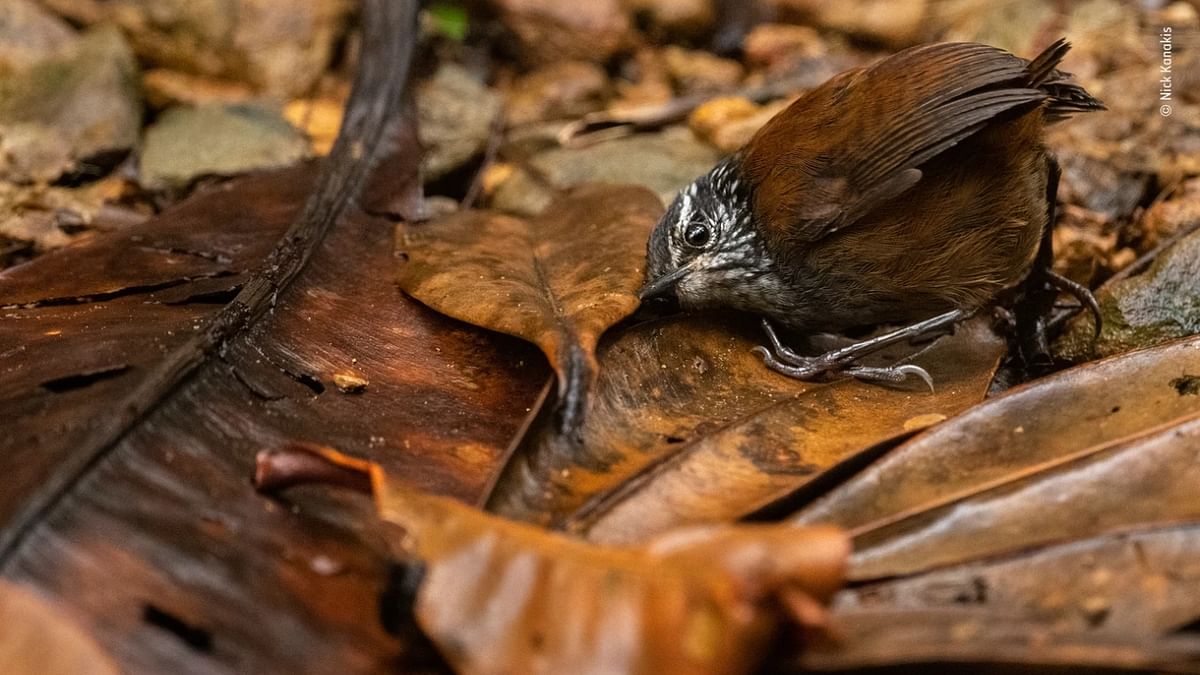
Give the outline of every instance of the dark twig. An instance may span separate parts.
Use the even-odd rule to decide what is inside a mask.
[[[502,106],[493,118],[490,126],[488,139],[481,163],[465,195],[460,203],[460,208],[464,210],[474,207],[482,193],[485,174],[494,162],[504,141],[504,133],[507,122],[506,109]]]
[[[785,97],[814,85],[811,73],[783,77],[775,81],[751,87],[740,87],[724,91],[678,97],[660,104],[649,105],[617,112],[601,111],[587,115],[560,130],[558,136],[559,143],[565,146],[578,147],[636,131],[653,130],[687,118],[696,108],[713,99],[732,96],[743,97],[759,103]]]
[[[416,38],[417,3],[413,0],[366,0],[363,13],[364,49],[341,130],[330,155],[323,165],[314,191],[302,211],[261,266],[232,301],[218,312],[207,328],[164,357],[135,388],[112,406],[113,415],[94,421],[94,429],[30,499],[0,535],[0,565],[7,564],[28,533],[54,506],[151,412],[230,340],[244,331],[273,306],[275,297],[295,279],[341,215],[357,198],[383,154],[391,149],[384,140],[395,123],[412,124],[400,114]],[[401,160],[414,163],[420,160],[414,155]]]

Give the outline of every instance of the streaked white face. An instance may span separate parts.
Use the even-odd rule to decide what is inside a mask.
[[[670,276],[675,295],[684,307],[729,306],[752,310],[746,296],[773,267],[752,226],[748,193],[743,188],[733,163],[727,160],[680,192],[653,233],[648,248],[648,277],[652,280]]]

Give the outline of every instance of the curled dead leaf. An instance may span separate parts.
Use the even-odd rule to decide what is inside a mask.
[[[463,321],[526,339],[542,348],[559,377],[560,431],[572,432],[580,425],[589,390],[596,377],[595,348],[601,333],[637,309],[637,292],[643,282],[644,242],[663,210],[656,196],[644,188],[593,184],[579,187],[546,209],[540,216],[527,220],[481,211],[465,212],[419,226],[400,226],[396,243],[402,259],[399,283],[406,292],[437,311]]]
[[[1004,346],[984,322],[969,323],[953,336],[942,339],[913,361],[932,372],[938,390],[881,387],[848,379],[825,383],[802,382],[769,371],[750,349],[764,340],[758,325],[707,315],[646,323],[626,329],[606,340],[600,350],[601,373],[578,448],[564,441],[545,424],[535,424],[510,459],[488,501],[489,509],[513,518],[574,529],[601,543],[631,543],[681,525],[730,521],[775,502],[867,450],[912,433],[914,424],[926,424],[954,415],[982,400]],[[904,355],[899,350],[879,355],[888,361]]]
[[[457,672],[470,674],[531,673],[725,674],[752,672],[765,656],[769,645],[790,625],[819,629],[826,615],[821,607],[840,586],[849,543],[836,527],[796,528],[784,525],[725,525],[675,530],[637,547],[604,547],[488,514],[449,498],[419,492],[390,477],[378,466],[322,447],[296,446],[260,453],[256,481],[261,490],[316,480],[360,487],[368,476],[381,517],[404,530],[392,545],[402,556],[419,558],[427,570],[416,599],[415,618]]]

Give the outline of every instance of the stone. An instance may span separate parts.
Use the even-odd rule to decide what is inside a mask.
[[[150,64],[192,74],[238,81],[251,85],[258,93],[285,99],[305,93],[325,71],[355,3],[344,0],[40,0],[45,6],[74,22],[88,25],[105,23],[117,25],[127,33],[138,56]]]
[[[304,135],[285,121],[278,112],[266,108],[241,104],[229,105],[210,104],[196,107],[178,107],[167,110],[147,131],[140,157],[140,184],[148,190],[179,190],[187,187],[197,179],[206,176],[228,176],[255,170],[290,165],[306,157],[308,153],[308,142]]]
[[[695,135],[727,155],[743,147],[761,127],[790,104],[788,100],[777,101],[761,106],[741,97],[725,97],[711,100],[701,105],[690,115],[688,123]]]
[[[782,21],[806,24],[880,42],[895,48],[913,45],[921,41],[926,29],[926,15],[932,0],[843,0],[835,3],[824,0],[766,0],[766,4]]]
[[[525,170],[517,169],[497,188],[493,198],[493,207],[529,216],[540,212],[554,196],[555,192],[586,182],[604,182],[642,185],[655,192],[666,203],[673,199],[678,190],[711,168],[720,158],[720,154],[697,139],[686,128],[674,127],[658,133],[640,134],[580,148],[557,148],[535,155],[526,163],[540,176],[537,180]]]
[[[1025,57],[1031,57],[1036,41],[1043,38],[1048,27],[1059,18],[1053,0],[1016,0],[1000,3],[989,0],[952,0],[933,4],[931,22],[945,32],[945,39],[949,41],[976,41],[995,46]]]
[[[109,27],[88,32],[62,55],[0,77],[0,177],[17,182],[50,182],[77,169],[82,162],[87,162],[91,172],[107,166],[126,154],[137,143],[142,113],[137,80],[137,68],[132,52],[119,32]]]
[[[706,35],[712,31],[716,22],[717,14],[714,0],[622,0],[626,10],[638,18],[640,23],[644,23],[651,34],[678,39],[696,39]]]
[[[564,2],[560,0],[492,0],[501,21],[515,38],[514,47],[518,57],[529,65],[544,65],[569,60],[583,60],[603,64],[633,43],[633,33],[630,19],[619,0],[588,0],[584,2]]]
[[[41,61],[58,56],[77,42],[75,33],[68,24],[29,0],[4,0],[0,5],[0,74],[29,67]]]
[[[1092,340],[1092,318],[1085,313],[1075,317],[1054,347],[1055,355],[1071,362],[1109,356],[1195,334],[1200,332],[1200,232],[1193,232],[1165,251],[1143,272],[1123,278],[1102,287],[1097,294],[1103,320],[1102,334],[1093,347]]]
[[[750,66],[764,68],[770,70],[782,70],[808,59],[818,58],[825,55],[827,48],[817,31],[807,26],[785,24],[765,23],[754,27],[746,37],[743,46],[746,61]]]
[[[493,124],[500,112],[502,103],[500,96],[477,80],[461,67],[453,64],[447,64],[440,67],[433,77],[418,85],[416,94],[419,119],[418,131],[420,139],[426,150],[423,165],[426,180],[435,180],[464,165],[483,151],[492,132]]]
[[[662,51],[663,58],[667,71],[674,82],[678,91],[684,94],[709,93],[729,90],[739,85],[744,73],[741,64],[733,60],[719,57],[705,51],[686,49],[674,45],[665,47]]]
[[[602,108],[609,89],[608,77],[604,70],[595,64],[581,61],[568,61],[541,67],[517,79],[508,91],[506,108],[507,122],[512,127],[546,120],[576,117]]]

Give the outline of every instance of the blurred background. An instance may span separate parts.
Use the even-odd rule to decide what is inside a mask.
[[[590,179],[642,183],[668,200],[674,191],[737,147],[797,95],[834,74],[910,45],[937,40],[979,40],[1029,57],[1061,35],[1076,45],[1064,65],[1112,110],[1057,126],[1049,137],[1064,166],[1062,223],[1057,234],[1060,271],[1094,287],[1200,215],[1200,53],[1197,40],[1199,2],[1095,0],[478,0],[424,5],[418,95],[429,216],[477,204],[520,213],[537,212],[557,191]],[[0,267],[11,266],[95,232],[129,227],[207,183],[233,175],[321,156],[332,145],[359,51],[358,6],[345,0],[1,0],[0,5]],[[1171,98],[1161,101],[1164,56],[1170,57]]]

